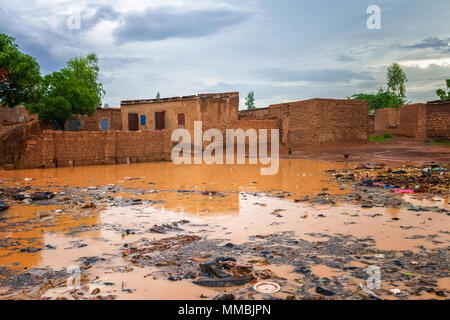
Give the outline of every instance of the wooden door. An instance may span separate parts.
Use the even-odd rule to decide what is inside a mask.
[[[134,113],[130,113],[129,115],[128,113],[128,127],[129,131],[138,131],[139,128],[138,123],[138,114]]]
[[[165,129],[165,112],[155,112],[155,129],[157,130],[161,130]]]

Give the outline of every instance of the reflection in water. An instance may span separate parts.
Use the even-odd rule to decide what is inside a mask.
[[[280,159],[280,169],[277,175],[271,176],[260,176],[260,166],[256,165],[176,165],[170,162],[145,163],[122,165],[63,168],[19,170],[11,171],[0,171],[0,177],[5,183],[19,186],[28,185],[50,186],[54,185],[63,186],[85,186],[115,184],[133,187],[144,187],[150,189],[212,190],[224,192],[241,191],[256,191],[281,190],[298,194],[315,194],[325,187],[329,188],[331,193],[340,193],[338,184],[330,184],[324,171],[329,169],[344,168],[344,164],[307,160],[294,160]],[[34,178],[29,182],[24,182],[24,178]]]

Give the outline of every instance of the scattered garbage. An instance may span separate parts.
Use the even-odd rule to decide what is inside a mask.
[[[255,291],[262,293],[270,294],[278,292],[281,288],[280,285],[274,282],[264,281],[263,281],[256,283],[253,287]]]
[[[200,286],[209,287],[229,287],[240,286],[245,284],[253,280],[253,277],[239,277],[237,278],[231,277],[227,278],[210,280],[206,279],[193,281],[193,283]]]
[[[395,193],[400,194],[414,194],[414,190],[408,189],[404,189],[402,190],[394,190]]]
[[[34,201],[38,201],[47,200],[52,198],[56,195],[52,192],[36,192],[31,195],[31,199]]]
[[[327,296],[332,296],[336,294],[333,291],[323,288],[319,286],[317,286],[315,292],[316,290],[316,293]]]
[[[0,202],[0,212],[3,211],[7,210],[8,208],[7,204],[6,206],[1,200]]]
[[[373,299],[377,299],[377,300],[381,299],[379,295],[378,295],[368,288],[367,287],[367,286],[363,284],[359,284],[359,286],[364,293],[369,297]]]
[[[392,288],[394,289],[390,289],[389,292],[394,295],[399,295],[401,292],[402,291],[396,288]]]
[[[446,194],[450,188],[450,175],[448,166],[433,165],[431,166],[406,166],[401,169],[395,170],[387,168],[359,166],[352,170],[345,170],[334,173],[335,178],[341,182],[355,181],[362,186],[389,189],[391,189],[398,194],[405,194],[422,193],[426,192],[438,194]]]
[[[186,224],[190,222],[187,220],[181,220],[181,221],[170,223],[172,224],[164,224],[160,226],[156,225],[153,226],[149,231],[152,233],[156,233],[165,234],[169,232],[182,231],[184,230],[178,227],[179,224]]]

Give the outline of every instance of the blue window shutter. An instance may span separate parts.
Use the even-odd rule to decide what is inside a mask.
[[[145,126],[146,124],[146,116],[145,115],[141,115],[141,126]]]
[[[100,121],[101,129],[101,130],[105,130],[103,131],[109,130],[109,121],[107,120],[102,120]]]

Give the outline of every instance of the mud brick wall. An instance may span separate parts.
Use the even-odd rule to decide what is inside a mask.
[[[400,124],[400,109],[388,108],[379,109],[375,110],[375,119],[374,126],[375,132],[383,132],[381,133],[388,132],[387,130],[393,130],[397,129]]]
[[[428,138],[438,140],[450,140],[450,100],[449,102],[429,103],[427,104],[426,117],[426,133]]]
[[[323,144],[341,142],[355,143],[368,141],[369,135],[369,120],[368,105],[367,101],[353,100],[319,99],[309,100],[289,103],[288,130],[288,143],[289,147]]]
[[[1,105],[0,106],[0,125],[8,125],[17,124],[30,121],[33,120],[37,120],[37,115],[32,115],[27,112],[24,106],[17,106],[13,108],[5,107]]]
[[[251,110],[240,110],[239,113],[239,120],[260,120],[269,119],[270,115],[269,110],[269,108],[257,108],[259,109]]]
[[[278,121],[274,120],[239,120],[232,123],[227,127],[223,131],[224,137],[225,139],[226,129],[235,129],[233,130],[241,129],[244,131],[251,129],[255,129],[258,137],[259,142],[259,129],[267,129],[267,141],[270,145],[271,139],[271,129],[279,129],[278,125]],[[248,144],[248,139],[246,139],[246,144]]]
[[[374,117],[370,116],[369,119],[369,133],[371,134],[375,132],[375,122]]]
[[[201,119],[205,128],[218,128],[224,124],[229,124],[238,120],[239,112],[238,110],[239,106],[239,93],[230,93],[228,94],[220,94],[214,95],[202,94],[198,95],[199,99],[200,111],[201,115]]]
[[[419,103],[417,104],[406,105],[399,108],[389,108],[379,109],[375,111],[375,130],[376,134],[388,133],[406,136],[420,140],[426,140],[426,113],[427,105]]]
[[[326,99],[312,99],[308,100],[278,104],[269,106],[268,108],[262,109],[240,111],[239,116],[240,119],[255,119],[253,120],[269,119],[276,120],[280,131],[280,138],[283,148],[339,142],[356,142],[367,141],[369,136],[369,124],[368,105],[366,101]]]
[[[39,135],[41,130],[41,123],[38,121],[33,121],[28,123],[6,127],[0,130],[0,165],[13,165],[21,158],[23,153],[25,149],[26,143],[31,136],[35,135]]]
[[[426,104],[414,104],[410,105],[405,105],[400,108],[400,123],[395,133],[405,136],[422,140],[425,140],[426,136],[425,124],[426,122]]]
[[[156,131],[152,130],[142,130],[144,131],[132,132],[116,132],[116,143],[115,154],[118,163],[126,163],[128,157],[131,162],[171,161],[172,142],[171,144],[171,133],[167,130]]]
[[[68,132],[47,130],[43,132],[34,148],[27,151],[22,159],[17,163],[16,168],[23,168],[60,167],[111,164],[122,163],[147,162],[154,161],[166,161],[170,160],[171,149],[170,132],[166,130],[158,131],[150,131],[150,130],[135,132],[111,131],[94,131]]]
[[[253,110],[245,110],[239,111],[239,120],[276,120],[278,128],[280,131],[280,143],[284,145],[287,143],[288,130],[289,122],[289,104],[279,104],[275,105],[272,105],[267,108],[261,108]]]
[[[109,120],[109,130],[122,130],[122,114],[119,108],[98,108],[92,117],[86,116],[86,115],[75,117],[82,120],[82,126],[81,131],[101,131],[100,120]]]

